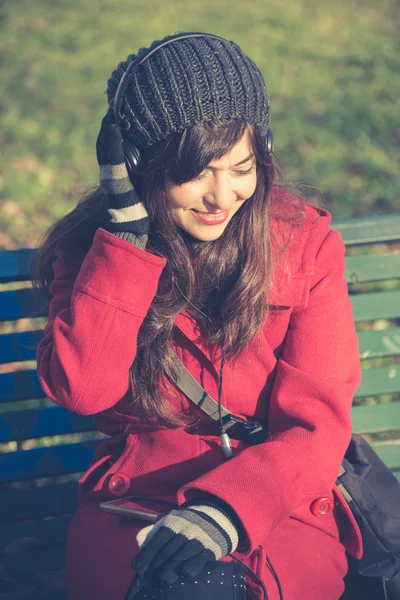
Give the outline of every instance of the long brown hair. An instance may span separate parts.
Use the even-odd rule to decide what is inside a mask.
[[[289,203],[292,218],[302,219],[303,205],[300,195],[283,194],[279,203],[272,202],[272,190],[283,183],[282,167],[274,155],[267,151],[265,140],[256,128],[234,120],[211,124],[199,124],[144,150],[139,171],[135,177],[134,184],[150,216],[150,230],[147,248],[166,257],[168,262],[161,275],[157,292],[138,334],[137,355],[130,369],[131,412],[146,422],[156,422],[167,427],[177,427],[189,422],[187,418],[177,414],[163,396],[160,383],[170,388],[167,381],[176,375],[169,347],[174,337],[175,318],[181,311],[188,311],[198,321],[202,339],[211,352],[218,347],[223,348],[227,359],[235,360],[260,330],[268,311],[267,294],[271,286],[274,257],[272,251],[272,218],[286,215]],[[167,209],[164,187],[166,177],[179,185],[196,177],[213,160],[225,156],[243,136],[248,127],[257,165],[257,183],[254,195],[241,206],[219,238],[210,242],[197,241],[174,224]],[[85,196],[72,211],[52,226],[44,236],[33,266],[33,285],[41,287],[50,298],[49,288],[53,275],[52,265],[55,247],[80,253],[83,259],[90,248],[96,229],[107,222],[107,199],[99,187]],[[208,316],[204,318],[187,300]]]

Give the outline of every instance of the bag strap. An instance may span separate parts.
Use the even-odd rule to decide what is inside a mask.
[[[218,404],[204,389],[196,380],[181,361],[173,350],[171,350],[177,371],[177,378],[174,382],[182,392],[197,406],[215,422],[219,422],[219,415]],[[247,425],[247,426],[252,424],[230,413],[221,403],[221,415],[223,424],[226,432],[239,423]],[[340,467],[340,470],[336,484],[348,503],[353,499],[339,478],[352,468],[348,461],[344,459]],[[261,426],[252,431],[254,439],[261,434],[260,441],[265,441],[266,437],[263,437],[263,427]]]
[[[174,382],[178,387],[189,399],[212,419],[217,423],[219,420],[219,413],[218,404],[204,389],[196,380],[177,356],[172,350],[173,357],[177,371],[177,378]],[[235,417],[221,404],[221,417],[226,430],[236,425],[237,421],[242,421],[242,419]]]
[[[200,409],[205,413],[215,422],[219,422],[219,411],[218,404],[202,387],[191,374],[180,360],[176,354],[172,351],[173,357],[177,371],[177,377],[175,383],[180,390]],[[268,431],[266,426],[256,421],[248,421],[230,413],[221,403],[221,417],[225,434],[229,432],[229,435],[234,439],[238,439],[252,445],[264,442],[268,437]]]

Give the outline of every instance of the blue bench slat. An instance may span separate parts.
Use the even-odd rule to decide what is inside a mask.
[[[92,418],[88,416],[85,416],[70,412],[58,406],[36,409],[17,411],[12,411],[0,413],[0,443],[11,441],[21,441],[26,439],[80,432],[94,431],[95,429]]]
[[[18,594],[16,600],[68,600],[68,591],[65,589],[60,589],[57,587],[50,587],[52,588],[46,586],[46,588],[40,589],[36,588],[34,592],[30,592],[26,595]]]
[[[65,552],[64,545],[52,548],[39,552],[27,552],[2,556],[1,561],[3,570],[11,577],[25,574],[26,573],[33,573],[42,572],[59,569],[64,565]],[[20,599],[19,594],[16,598]],[[55,596],[49,596],[50,599]],[[29,596],[30,600],[33,597]]]
[[[85,471],[90,463],[94,452],[100,441],[96,440],[92,441],[54,446],[4,453],[0,457],[0,481],[5,482],[17,480],[23,480]]]
[[[343,240],[347,246],[371,243],[393,241],[400,239],[400,213],[392,213],[385,215],[370,215],[356,218],[336,219],[332,219],[332,227],[339,230]]]
[[[34,290],[31,288],[23,288],[18,290],[0,292],[0,321],[15,320],[26,317],[31,318],[46,316],[48,313],[48,306],[45,298],[40,290]]]
[[[20,441],[33,438],[74,433],[96,431],[91,417],[70,412],[58,406],[35,409],[0,413],[0,444],[15,440]],[[353,430],[360,433],[386,431],[400,428],[400,402],[393,402],[389,404],[382,404],[371,406],[355,406],[352,410]]]
[[[35,592],[31,593],[26,596],[18,596],[18,600],[68,600],[68,591],[65,589],[58,589],[58,587],[53,587],[55,588],[51,588],[39,590],[35,590]]]
[[[0,283],[5,283],[15,281],[24,281],[30,279],[30,263],[33,257],[35,251],[32,249],[25,249],[6,251],[0,251]]]
[[[43,337],[43,330],[35,330],[31,331],[27,331],[0,335],[0,364],[30,360],[36,360],[36,356],[37,346]]]
[[[35,520],[50,516],[56,516],[74,513],[78,503],[78,494],[77,481],[72,482],[52,484],[28,489],[11,489],[6,492],[0,493],[0,523],[8,523],[23,520]]]
[[[41,572],[45,573],[47,570],[45,568],[37,573],[27,573],[15,575],[12,578],[8,576],[6,580],[0,581],[0,598],[10,600],[68,600],[68,593],[66,587],[65,573],[62,568],[54,572],[46,573],[47,577],[43,578]]]
[[[65,540],[67,528],[71,520],[72,515],[59,516],[61,517],[48,518],[37,521],[25,522],[27,521],[2,524],[0,543],[0,554],[3,554],[8,545],[24,537],[32,537],[37,538],[40,542],[40,548],[42,549],[63,544]]]
[[[8,373],[0,374],[0,402],[6,402],[46,397],[40,385],[36,369],[31,369],[29,370],[24,370]]]
[[[46,316],[48,313],[48,303],[41,290],[35,289],[29,287],[16,290],[0,292],[0,321],[13,320],[17,320],[21,318],[32,318]]]

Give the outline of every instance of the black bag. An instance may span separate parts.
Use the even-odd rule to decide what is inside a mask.
[[[349,573],[346,579],[346,591],[342,600],[362,598],[368,600],[400,600],[400,483],[371,447],[360,435],[353,434],[342,464],[341,472],[336,483],[352,512],[361,531],[364,551],[361,559],[349,558]]]
[[[146,576],[147,580],[145,584],[138,592],[134,593],[134,583],[132,586],[125,599],[126,600],[188,600],[204,600],[205,597],[209,600],[246,600],[246,583],[244,574],[245,572],[244,566],[235,562],[210,561],[197,578],[180,577],[177,582],[170,586],[161,584],[151,577],[151,573]]]

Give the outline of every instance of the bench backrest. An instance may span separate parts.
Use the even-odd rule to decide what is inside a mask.
[[[29,265],[34,251],[27,249],[0,252],[0,289],[6,284],[19,288],[0,291],[0,321],[4,322],[0,340],[0,441],[2,452],[0,459],[0,478],[5,494],[0,494],[0,521],[17,521],[30,518],[35,519],[48,515],[70,515],[76,506],[76,479],[88,466],[100,436],[94,433],[92,418],[69,413],[47,400],[40,387],[35,368],[36,346],[42,336],[46,305],[29,287]],[[359,336],[361,358],[365,364],[362,382],[356,393],[352,415],[354,431],[371,436],[374,448],[385,462],[400,476],[400,315],[400,214],[333,221],[333,227],[339,229],[348,249],[346,274]],[[30,318],[33,311],[39,316],[35,319]],[[50,534],[57,537],[57,530]]]

